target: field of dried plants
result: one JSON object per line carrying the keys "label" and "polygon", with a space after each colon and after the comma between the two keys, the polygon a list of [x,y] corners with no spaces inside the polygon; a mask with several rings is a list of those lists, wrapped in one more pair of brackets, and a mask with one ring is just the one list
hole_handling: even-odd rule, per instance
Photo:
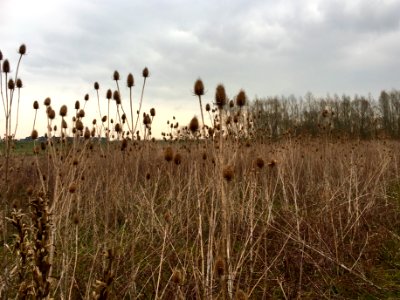
{"label": "field of dried plants", "polygon": [[[201,79],[195,82],[193,92],[199,101],[201,119],[193,118],[188,126],[169,123],[170,132],[163,134],[164,140],[152,140],[151,125],[156,115],[155,109],[143,114],[139,107],[134,119],[132,100],[120,99],[119,72],[114,73],[116,91],[107,91],[105,100],[98,99],[98,111],[103,110],[97,121],[85,120],[85,110],[77,102],[74,110],[62,105],[57,115],[49,97],[43,104],[33,103],[34,114],[47,119],[46,136],[40,137],[34,123],[30,143],[20,152],[13,135],[18,118],[12,120],[13,98],[19,96],[17,69],[13,83],[4,59],[2,63],[2,96],[6,119],[1,161],[1,197],[0,294],[3,299],[319,299],[375,299],[400,297],[400,141],[388,138],[360,139],[339,137],[325,132],[317,136],[287,133],[276,139],[260,138],[264,133],[254,125],[257,117],[250,109],[245,92],[241,91],[230,102],[222,85],[217,86],[213,105],[203,105],[204,87]],[[145,67],[141,96],[135,106],[141,107],[148,71]],[[133,85],[133,76],[129,75],[126,84],[130,92]],[[110,102],[117,118],[110,118]],[[22,58],[26,51],[24,44],[19,50]],[[94,89],[99,96],[99,84],[95,82]]]}

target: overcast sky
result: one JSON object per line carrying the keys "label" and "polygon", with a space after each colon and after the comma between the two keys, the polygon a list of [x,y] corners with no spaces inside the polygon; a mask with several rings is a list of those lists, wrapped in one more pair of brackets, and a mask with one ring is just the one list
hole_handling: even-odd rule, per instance
{"label": "overcast sky", "polygon": [[[195,114],[200,115],[197,99],[192,95],[193,83],[199,76],[203,79],[207,92],[204,102],[212,102],[216,85],[221,82],[225,85],[228,96],[232,97],[243,87],[250,98],[292,94],[302,96],[309,91],[318,96],[337,93],[358,94],[377,96],[382,89],[400,88],[400,1],[394,0],[294,0],[224,1],[210,0],[196,1],[170,0],[166,1],[108,0],[0,0],[0,48],[14,71],[18,57],[17,50],[21,43],[27,44],[27,54],[23,59],[20,74],[25,86],[21,97],[23,121],[18,136],[29,135],[33,121],[32,102],[37,99],[42,104],[45,97],[50,96],[56,111],[64,103],[71,105],[87,93],[91,96],[86,110],[98,113],[93,86],[94,81],[99,81],[102,104],[106,107],[105,93],[108,88],[116,89],[111,77],[115,69],[119,71],[125,85],[127,73],[132,72],[135,78],[134,101],[136,106],[142,83],[141,71],[146,65],[150,71],[143,104],[146,111],[153,107],[158,111],[154,124],[156,133],[166,129],[166,121],[175,115],[181,124],[187,123]],[[128,90],[123,88],[122,95],[127,108]],[[2,114],[0,120],[2,129],[4,118]]]}

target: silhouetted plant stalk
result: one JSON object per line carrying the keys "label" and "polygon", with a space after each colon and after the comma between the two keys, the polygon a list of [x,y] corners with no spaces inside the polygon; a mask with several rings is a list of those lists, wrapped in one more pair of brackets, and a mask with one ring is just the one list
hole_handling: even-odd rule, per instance
{"label": "silhouetted plant stalk", "polygon": [[145,67],[142,72],[142,75],[144,79],[139,103],[139,107],[137,113],[137,118],[135,124],[135,126],[133,132],[136,132],[141,110],[143,99],[144,91],[146,83],[146,80],[149,76],[149,71],[147,67]]}

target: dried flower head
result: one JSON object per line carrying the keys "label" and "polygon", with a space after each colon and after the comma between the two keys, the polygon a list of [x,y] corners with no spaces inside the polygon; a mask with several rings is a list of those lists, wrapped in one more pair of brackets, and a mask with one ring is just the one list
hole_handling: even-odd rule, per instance
{"label": "dried flower head", "polygon": [[3,55],[1,51],[0,52],[0,61],[4,60],[3,59]]}
{"label": "dried flower head", "polygon": [[6,60],[8,59],[4,60],[2,68],[2,72],[7,73],[11,72],[10,71],[10,64],[8,60]]}
{"label": "dried flower head", "polygon": [[240,90],[236,98],[236,105],[240,107],[243,107],[244,106],[246,102],[246,98],[247,98],[244,90]]}
{"label": "dried flower head", "polygon": [[24,44],[20,45],[18,52],[20,55],[25,55],[26,53],[26,46],[27,45]]}
{"label": "dried flower head", "polygon": [[201,78],[197,79],[194,85],[194,94],[198,96],[200,96],[204,95],[204,85],[201,79],[199,79]]}
{"label": "dried flower head", "polygon": [[77,130],[82,131],[84,128],[82,121],[79,119],[77,121],[76,119],[75,127]]}
{"label": "dried flower head", "polygon": [[38,101],[34,101],[33,106],[33,107],[35,110],[39,109],[39,105]]}
{"label": "dried flower head", "polygon": [[60,113],[59,111],[60,116],[65,117],[67,114],[67,107],[66,105],[62,105],[60,109]]}
{"label": "dried flower head", "polygon": [[262,169],[264,167],[264,163],[265,164],[263,159],[259,157],[255,160],[255,165],[260,169]]}
{"label": "dried flower head", "polygon": [[207,103],[205,108],[208,113],[211,109],[211,108],[209,103]]}
{"label": "dried flower head", "polygon": [[226,166],[225,166],[222,172],[223,178],[228,182],[232,181],[232,180],[234,177],[234,170],[232,166],[230,165]]}
{"label": "dried flower head", "polygon": [[149,71],[147,67],[145,67],[142,72],[142,76],[145,78],[149,77]]}
{"label": "dried flower head", "polygon": [[134,86],[134,78],[132,74],[130,72],[127,77],[127,87],[130,88]]}
{"label": "dried flower head", "polygon": [[47,110],[47,114],[48,118],[52,120],[54,119],[56,114],[54,110],[51,108]]}
{"label": "dried flower head", "polygon": [[232,108],[234,107],[234,103],[233,100],[230,100],[229,103],[229,107]]}
{"label": "dried flower head", "polygon": [[8,84],[8,89],[13,90],[14,90],[15,86],[14,80],[13,79],[9,79]]}
{"label": "dried flower head", "polygon": [[91,133],[88,127],[86,127],[84,133],[84,137],[85,139],[89,139],[91,135]]}
{"label": "dried flower head", "polygon": [[119,133],[122,131],[122,128],[120,124],[118,122],[115,126],[115,130],[118,134]]}
{"label": "dried flower head", "polygon": [[23,83],[21,79],[19,77],[16,82],[16,87],[19,89],[23,87]]}
{"label": "dried flower head", "polygon": [[225,104],[226,104],[227,98],[224,86],[221,84],[219,84],[216,89],[215,98],[216,104],[220,110],[221,109],[222,109]]}
{"label": "dried flower head", "polygon": [[151,117],[155,117],[156,113],[156,112],[155,108],[151,108],[150,111],[150,113]]}
{"label": "dried flower head", "polygon": [[109,101],[112,97],[112,93],[111,89],[108,89],[106,93],[106,97]]}
{"label": "dried flower head", "polygon": [[102,121],[103,123],[107,121],[107,116],[103,116],[102,119]]}
{"label": "dried flower head", "polygon": [[97,82],[94,83],[94,88],[95,90],[99,90],[99,83]]}
{"label": "dried flower head", "polygon": [[85,117],[85,111],[82,109],[80,109],[78,113],[78,117],[81,118]]}
{"label": "dried flower head", "polygon": [[117,106],[119,104],[121,104],[121,99],[120,94],[116,89],[113,94],[113,98],[116,102]]}
{"label": "dried flower head", "polygon": [[113,74],[113,80],[117,81],[120,80],[120,76],[118,71],[116,69]]}
{"label": "dried flower head", "polygon": [[172,148],[171,147],[167,147],[164,151],[164,159],[168,162],[172,161],[173,157],[174,157],[174,153]]}
{"label": "dried flower head", "polygon": [[37,130],[33,129],[35,130],[32,130],[31,134],[31,138],[34,140],[36,140],[38,138],[38,134]]}
{"label": "dried flower head", "polygon": [[67,123],[64,118],[63,120],[62,118],[61,125],[62,129],[67,129],[68,128]]}
{"label": "dried flower head", "polygon": [[44,104],[45,106],[49,106],[51,104],[51,100],[48,96],[46,99],[45,97]]}
{"label": "dried flower head", "polygon": [[193,117],[189,124],[189,128],[192,133],[196,133],[194,132],[198,131],[199,127],[199,122],[197,117]]}
{"label": "dried flower head", "polygon": [[85,94],[84,99],[86,101],[90,100],[89,99],[89,94]]}

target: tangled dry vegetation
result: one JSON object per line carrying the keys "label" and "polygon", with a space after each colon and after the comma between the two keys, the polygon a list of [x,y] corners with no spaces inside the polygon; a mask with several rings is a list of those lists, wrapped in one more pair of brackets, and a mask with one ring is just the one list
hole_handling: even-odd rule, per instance
{"label": "tangled dry vegetation", "polygon": [[[99,121],[85,126],[85,112],[78,102],[72,114],[62,105],[58,119],[49,99],[44,100],[48,125],[46,137],[40,140],[34,124],[32,134],[32,154],[16,155],[13,151],[13,136],[7,125],[2,157],[1,224],[2,231],[0,293],[3,298],[38,299],[211,299],[333,299],[380,297],[399,297],[400,256],[399,175],[400,143],[393,140],[344,140],[327,135],[316,138],[287,135],[278,141],[272,142],[252,138],[251,115],[245,106],[247,98],[241,90],[231,105],[221,84],[216,88],[214,109],[207,103],[204,116],[202,101],[204,86],[200,79],[194,83],[194,92],[200,103],[201,121],[194,117],[186,128],[170,122],[165,142],[151,140],[151,125],[155,116],[155,109],[134,121],[132,107],[125,113],[118,86],[119,76],[117,71],[114,76],[118,89],[106,93],[107,105],[114,98],[117,118],[111,122],[109,110]],[[11,110],[10,98],[14,90],[9,87],[4,91],[3,104]],[[139,103],[143,100],[144,87],[149,74],[147,68],[143,72],[144,83]],[[133,86],[133,76],[128,75],[127,85],[130,91]],[[212,125],[203,128],[207,114]],[[74,119],[68,125],[66,118],[71,115]],[[34,106],[35,116],[40,104],[36,102]],[[95,82],[95,91],[99,92],[99,84]],[[3,64],[2,73],[8,75]]]}

